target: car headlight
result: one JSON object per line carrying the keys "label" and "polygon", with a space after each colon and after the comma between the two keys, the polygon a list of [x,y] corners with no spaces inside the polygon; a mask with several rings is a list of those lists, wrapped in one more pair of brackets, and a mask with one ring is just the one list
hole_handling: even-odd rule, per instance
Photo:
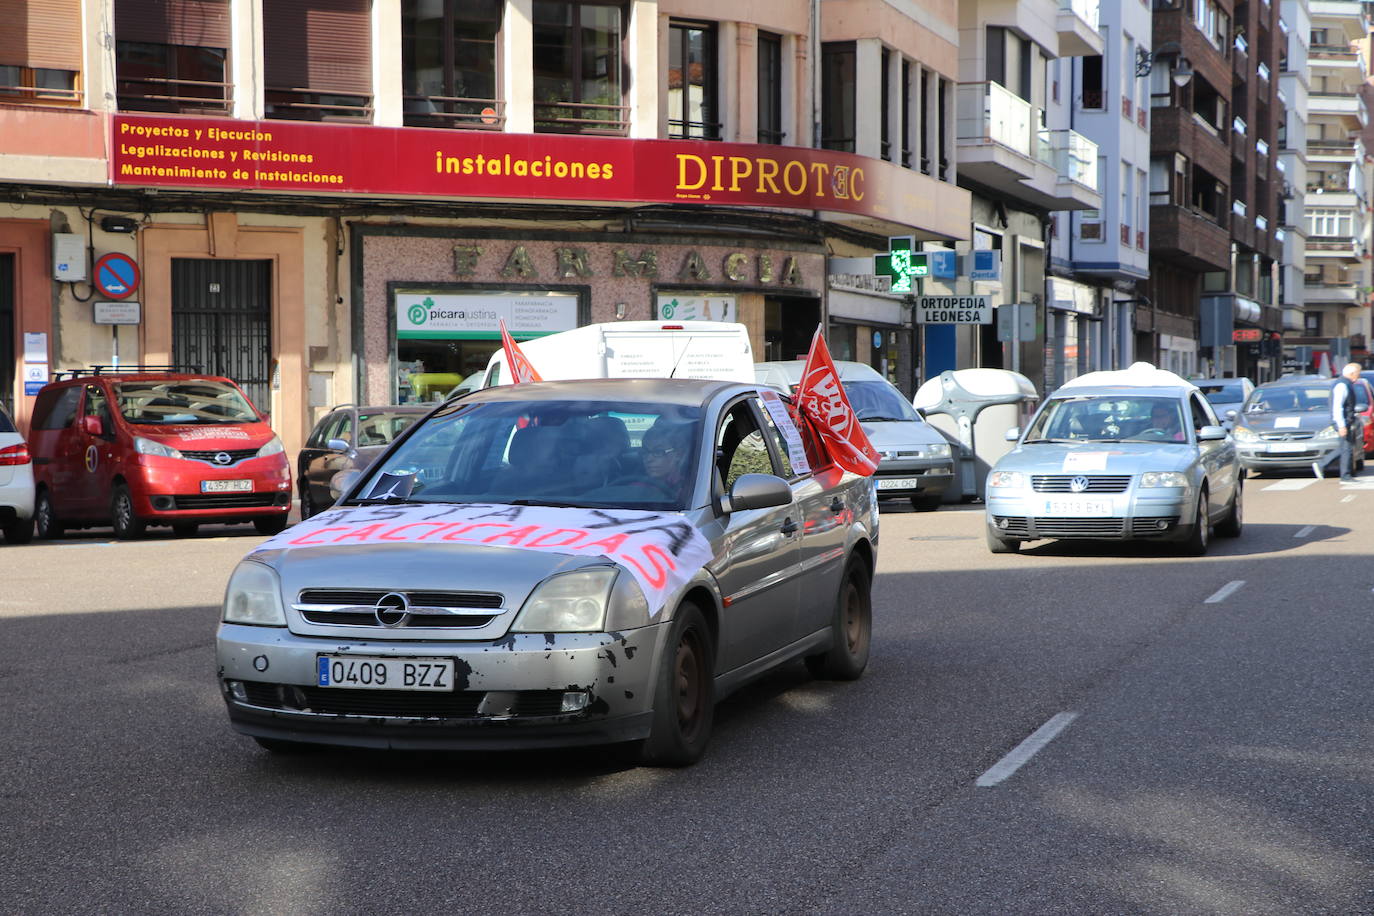
{"label": "car headlight", "polygon": [[1333,424],[1324,428],[1315,434],[1315,438],[1336,438],[1340,436],[1335,425]]}
{"label": "car headlight", "polygon": [[540,583],[525,602],[512,627],[513,632],[597,632],[605,629],[611,593],[617,578],[617,568],[609,566],[596,566],[554,575]]}
{"label": "car headlight", "polygon": [[243,561],[236,568],[230,578],[225,594],[222,617],[223,622],[262,626],[287,626],[281,596],[280,581],[273,570],[257,562]]}
{"label": "car headlight", "polygon": [[256,457],[260,458],[278,454],[284,452],[284,447],[280,439],[275,435],[257,451]]}
{"label": "car headlight", "polygon": [[926,447],[926,453],[929,457],[936,458],[945,458],[949,457],[951,453],[951,449],[949,443],[933,444]]}
{"label": "car headlight", "polygon": [[159,456],[179,459],[183,458],[182,453],[177,449],[147,438],[139,437],[133,437],[134,451],[139,454]]}
{"label": "car headlight", "polygon": [[1026,478],[1024,472],[1010,471],[994,471],[989,474],[988,483],[989,488],[1023,488],[1026,484]]}
{"label": "car headlight", "polygon": [[1259,439],[1259,435],[1251,429],[1243,426],[1235,426],[1232,431],[1233,438],[1239,442],[1244,442],[1255,441]]}
{"label": "car headlight", "polygon": [[1139,484],[1140,488],[1157,488],[1161,487],[1186,488],[1189,484],[1185,474],[1178,472],[1144,472],[1140,477]]}

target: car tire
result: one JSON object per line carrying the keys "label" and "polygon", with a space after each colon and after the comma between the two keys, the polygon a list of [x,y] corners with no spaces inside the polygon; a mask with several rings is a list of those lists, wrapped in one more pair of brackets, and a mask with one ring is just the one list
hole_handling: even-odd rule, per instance
{"label": "car tire", "polygon": [[1015,553],[1019,551],[1022,542],[1020,540],[1003,538],[995,534],[991,526],[985,526],[986,541],[989,552],[997,554]]}
{"label": "car tire", "polygon": [[299,499],[300,513],[300,519],[303,521],[315,515],[318,511],[314,506],[309,485],[304,485],[301,490]]}
{"label": "car tire", "polygon": [[910,497],[910,501],[912,506],[915,511],[924,512],[935,511],[939,509],[943,500],[941,495],[918,495]]}
{"label": "car tire", "polygon": [[871,586],[863,561],[853,557],[846,568],[837,598],[832,624],[832,644],[828,651],[806,657],[805,662],[812,675],[818,678],[837,680],[855,680],[862,676],[867,664],[871,645],[872,621]]}
{"label": "car tire", "polygon": [[322,746],[314,744],[280,739],[268,738],[254,736],[253,740],[262,748],[274,754],[287,755],[301,755],[314,753],[320,750]]}
{"label": "car tire", "polygon": [[34,518],[35,532],[38,538],[42,540],[51,540],[63,538],[64,528],[57,516],[47,489],[40,489],[36,498]]}
{"label": "car tire", "polygon": [[136,538],[142,535],[146,528],[146,524],[135,512],[130,491],[126,485],[120,484],[115,487],[111,500],[111,515],[115,536],[119,539],[124,540]]}
{"label": "car tire", "polygon": [[1230,508],[1226,517],[1216,528],[1216,533],[1221,536],[1229,538],[1239,537],[1242,531],[1243,523],[1243,486],[1237,481]]}
{"label": "car tire", "polygon": [[683,603],[670,626],[664,654],[659,664],[654,693],[651,730],[641,749],[641,762],[648,765],[673,767],[688,766],[701,758],[709,739],[714,715],[714,654],[711,635],[701,611],[693,603]]}
{"label": "car tire", "polygon": [[172,530],[176,537],[191,537],[196,535],[199,527],[198,523],[173,523]]}
{"label": "car tire", "polygon": [[5,542],[12,544],[27,544],[32,540],[34,529],[34,522],[32,518],[26,519],[16,519],[0,526],[0,531],[3,535]]}
{"label": "car tire", "polygon": [[286,529],[288,522],[288,517],[285,513],[279,515],[260,517],[253,520],[254,527],[259,534],[266,535],[275,535]]}
{"label": "car tire", "polygon": [[1183,543],[1183,554],[1191,556],[1200,556],[1205,555],[1210,545],[1211,535],[1211,525],[1208,510],[1207,492],[1203,490],[1199,496],[1195,523],[1188,537]]}

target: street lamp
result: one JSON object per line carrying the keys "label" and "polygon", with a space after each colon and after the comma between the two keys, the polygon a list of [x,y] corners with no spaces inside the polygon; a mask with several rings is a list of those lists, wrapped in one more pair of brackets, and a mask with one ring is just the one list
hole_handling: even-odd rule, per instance
{"label": "street lamp", "polygon": [[1146,77],[1152,73],[1154,62],[1167,57],[1173,59],[1170,67],[1172,80],[1177,87],[1183,88],[1190,82],[1194,74],[1189,62],[1182,54],[1182,49],[1178,41],[1169,41],[1160,46],[1152,53],[1143,49],[1137,49],[1136,70],[1136,77]]}

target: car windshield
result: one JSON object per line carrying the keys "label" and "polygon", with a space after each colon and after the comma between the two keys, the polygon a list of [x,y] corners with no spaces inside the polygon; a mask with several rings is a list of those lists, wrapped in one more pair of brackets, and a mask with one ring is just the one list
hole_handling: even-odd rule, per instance
{"label": "car windshield", "polygon": [[1207,399],[1214,405],[1233,404],[1240,404],[1244,399],[1242,388],[1238,385],[1224,384],[1212,385],[1201,383],[1197,386]]}
{"label": "car windshield", "polygon": [[1245,413],[1250,414],[1302,411],[1314,412],[1330,409],[1331,390],[1329,384],[1317,384],[1315,385],[1290,385],[1268,389],[1264,388],[1255,389],[1245,407]]}
{"label": "car windshield", "polygon": [[407,502],[466,502],[666,510],[685,510],[695,476],[700,425],[699,408],[657,403],[543,399],[536,401],[455,402],[431,416],[379,464],[373,466],[351,502],[396,501],[396,497],[370,497],[374,489],[391,493],[396,478],[408,479]]}
{"label": "car windshield", "polygon": [[146,381],[122,383],[114,386],[118,408],[126,421],[137,424],[180,425],[205,424],[232,424],[258,422],[259,416],[241,392],[231,385],[211,380],[182,380],[178,381]]}
{"label": "car windshield", "polygon": [[870,422],[896,421],[921,422],[921,418],[909,402],[889,383],[877,380],[856,380],[842,382],[844,390],[859,420]]}
{"label": "car windshield", "polygon": [[1124,441],[1182,442],[1187,440],[1182,401],[1177,398],[1150,396],[1127,397],[1116,396],[1083,396],[1051,399],[1033,422],[1026,435],[1025,442]]}

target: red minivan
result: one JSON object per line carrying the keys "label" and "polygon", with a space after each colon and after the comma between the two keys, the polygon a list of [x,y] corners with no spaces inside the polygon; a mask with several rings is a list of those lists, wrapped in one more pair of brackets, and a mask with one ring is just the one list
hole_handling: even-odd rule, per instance
{"label": "red minivan", "polygon": [[118,538],[136,537],[149,525],[170,525],[178,535],[193,534],[200,523],[253,523],[261,534],[277,533],[286,527],[292,494],[290,468],[280,440],[240,388],[227,378],[159,371],[96,370],[76,370],[43,387],[36,398],[29,434],[36,488],[34,516],[37,536],[46,539],[61,537],[63,529],[112,525]]}

